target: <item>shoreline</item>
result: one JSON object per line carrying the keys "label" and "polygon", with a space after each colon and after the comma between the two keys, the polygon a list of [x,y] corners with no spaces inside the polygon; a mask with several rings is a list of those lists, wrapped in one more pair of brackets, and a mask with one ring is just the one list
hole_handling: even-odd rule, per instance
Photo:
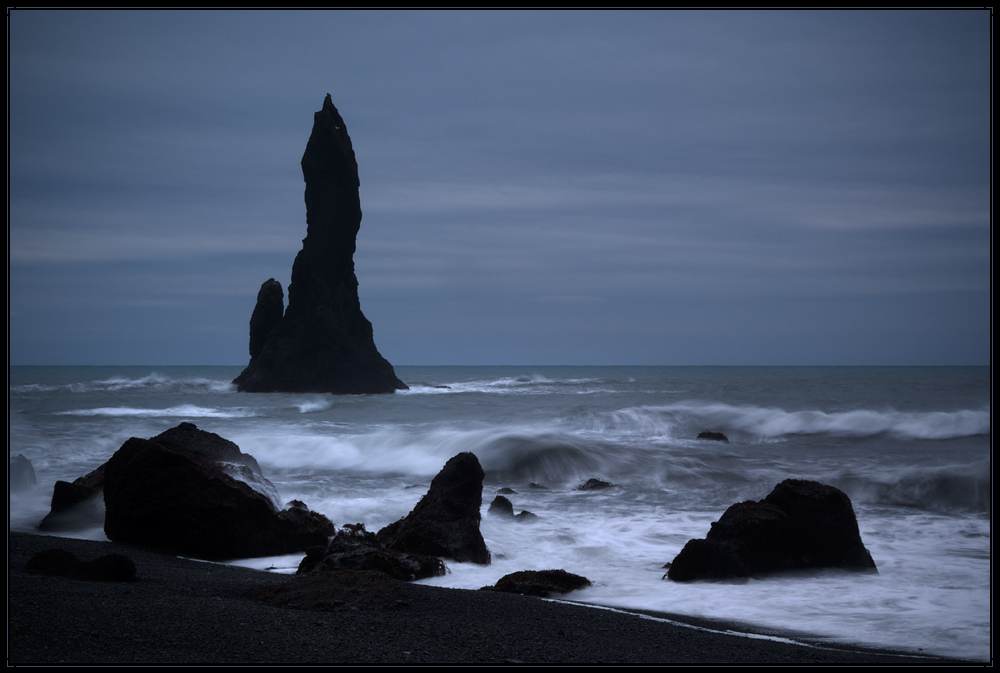
{"label": "shoreline", "polygon": [[[112,663],[156,664],[235,663],[548,663],[759,663],[981,664],[932,656],[809,642],[808,638],[756,631],[746,625],[655,612],[631,610],[494,592],[443,588],[400,582],[391,584],[391,601],[381,605],[347,601],[325,611],[272,607],[256,598],[265,590],[290,581],[294,576],[157,554],[116,543],[8,532],[8,665]],[[84,561],[112,552],[125,554],[137,564],[135,582],[95,582],[26,573],[24,566],[35,553],[52,547],[68,550]]]}

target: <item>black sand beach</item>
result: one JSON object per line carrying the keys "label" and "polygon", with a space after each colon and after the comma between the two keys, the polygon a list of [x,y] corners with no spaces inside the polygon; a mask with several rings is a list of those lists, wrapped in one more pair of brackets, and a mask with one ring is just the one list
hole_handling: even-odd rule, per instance
{"label": "black sand beach", "polygon": [[[376,600],[363,592],[340,596],[346,600],[330,611],[274,608],[258,600],[261,593],[292,579],[288,576],[155,554],[112,543],[12,533],[8,534],[8,665],[55,664],[165,664],[468,663],[491,664],[543,663],[700,663],[901,664],[942,663],[942,660],[858,649],[798,644],[718,632],[738,626],[701,623],[707,630],[649,619],[641,615],[501,593],[440,588],[393,582],[379,588]],[[93,582],[27,573],[24,566],[35,553],[56,546],[86,561],[113,552],[127,554],[138,566],[135,582]],[[665,618],[696,624],[696,620],[661,614]]]}

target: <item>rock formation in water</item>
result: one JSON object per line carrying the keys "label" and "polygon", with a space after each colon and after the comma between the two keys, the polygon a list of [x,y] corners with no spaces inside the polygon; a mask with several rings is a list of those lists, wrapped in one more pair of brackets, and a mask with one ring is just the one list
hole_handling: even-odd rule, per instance
{"label": "rock formation in water", "polygon": [[38,528],[47,531],[79,530],[103,523],[108,539],[154,550],[209,559],[221,559],[284,554],[304,551],[314,546],[325,545],[336,529],[326,517],[310,510],[302,503],[294,500],[281,512],[274,504],[278,499],[277,489],[264,476],[252,455],[242,453],[235,443],[185,422],[149,439],[130,438],[105,464],[73,482],[56,482],[50,511]]}
{"label": "rock formation in water", "polygon": [[480,531],[480,513],[484,472],[476,456],[468,451],[452,457],[433,480],[428,491],[407,516],[378,531],[377,538],[386,549],[413,554],[449,558],[459,562],[469,562],[486,565],[490,564],[491,556]]}
{"label": "rock formation in water", "polygon": [[268,280],[262,285],[251,323],[250,364],[234,381],[239,390],[251,392],[324,392],[344,394],[387,393],[408,387],[395,376],[392,365],[382,357],[375,346],[372,327],[361,311],[353,258],[362,215],[360,206],[358,168],[346,125],[327,94],[321,111],[314,113],[314,125],[301,164],[306,185],[307,235],[293,265],[287,310],[280,315],[280,284]]}
{"label": "rock formation in water", "polygon": [[150,439],[130,438],[104,465],[105,532],[109,539],[159,551],[210,559],[222,559],[287,554],[326,544],[335,531],[332,523],[323,515],[309,511],[300,502],[281,512],[275,507],[276,489],[262,474],[255,458],[241,452],[237,445],[213,433],[200,430],[191,423],[184,423]]}
{"label": "rock formation in water", "polygon": [[719,580],[755,577],[774,573],[824,568],[835,568],[865,572],[877,572],[876,565],[863,543],[850,499],[839,489],[813,481],[788,479],[782,482],[763,500],[737,503],[728,508],[719,521],[713,523],[706,538],[690,540],[669,566],[666,577],[674,581]]}

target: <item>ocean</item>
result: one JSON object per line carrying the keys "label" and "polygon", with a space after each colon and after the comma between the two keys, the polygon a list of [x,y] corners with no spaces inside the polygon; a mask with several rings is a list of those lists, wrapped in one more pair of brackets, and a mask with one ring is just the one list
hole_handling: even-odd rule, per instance
{"label": "ocean", "polygon": [[[448,563],[450,573],[423,583],[475,590],[517,570],[560,568],[589,578],[595,585],[571,594],[573,601],[742,622],[765,630],[815,639],[980,660],[991,660],[991,383],[989,367],[395,367],[410,389],[388,395],[336,396],[318,394],[238,393],[230,383],[242,367],[9,367],[9,454],[28,457],[38,477],[37,488],[9,495],[9,529],[30,532],[47,512],[55,480],[73,480],[99,466],[130,437],[151,437],[185,420],[233,441],[256,459],[285,502],[298,498],[339,525],[362,522],[372,532],[406,515],[450,456],[472,451],[486,470],[481,530],[494,558],[490,566]],[[764,497],[785,478],[811,479],[838,487],[851,497],[863,540],[879,568],[876,576],[834,570],[729,583],[674,583],[663,579],[664,569],[690,538],[702,538],[731,503]],[[537,514],[535,522],[517,523],[486,516],[489,504],[501,487],[510,488],[514,510]],[[257,568],[293,573],[300,556],[233,561]],[[98,523],[69,533],[80,538],[106,539]],[[597,491],[577,490],[590,477],[615,486]],[[696,439],[702,430],[723,432],[729,443]]]}

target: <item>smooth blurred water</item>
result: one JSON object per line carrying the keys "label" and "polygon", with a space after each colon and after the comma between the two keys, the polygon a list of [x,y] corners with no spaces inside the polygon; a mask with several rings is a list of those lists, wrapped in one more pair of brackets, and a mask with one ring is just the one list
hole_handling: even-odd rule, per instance
{"label": "smooth blurred water", "polygon": [[[486,469],[482,531],[494,557],[492,565],[450,564],[451,573],[427,583],[476,589],[516,570],[560,567],[592,579],[596,586],[572,594],[574,600],[736,620],[850,642],[982,659],[990,656],[991,411],[988,368],[478,367],[397,367],[410,390],[391,395],[245,394],[229,385],[239,367],[11,367],[9,452],[30,458],[41,483],[34,492],[10,496],[10,526],[30,531],[46,512],[54,481],[80,477],[105,461],[129,436],[151,437],[185,420],[225,437],[256,457],[284,500],[300,499],[338,524],[362,522],[373,531],[407,514],[446,461],[458,452],[473,451]],[[730,503],[763,497],[780,481],[788,477],[813,479],[839,487],[852,498],[864,541],[879,567],[879,575],[861,576],[834,571],[732,584],[676,584],[662,580],[663,568],[691,538],[702,537]],[[500,522],[484,516],[495,490],[511,486],[515,511],[526,509],[540,516],[534,524]],[[613,482],[616,488],[582,493],[575,488],[590,476]],[[702,429],[725,432],[728,444],[695,439]],[[77,534],[101,538],[99,525]],[[277,562],[294,569],[297,558]]]}

